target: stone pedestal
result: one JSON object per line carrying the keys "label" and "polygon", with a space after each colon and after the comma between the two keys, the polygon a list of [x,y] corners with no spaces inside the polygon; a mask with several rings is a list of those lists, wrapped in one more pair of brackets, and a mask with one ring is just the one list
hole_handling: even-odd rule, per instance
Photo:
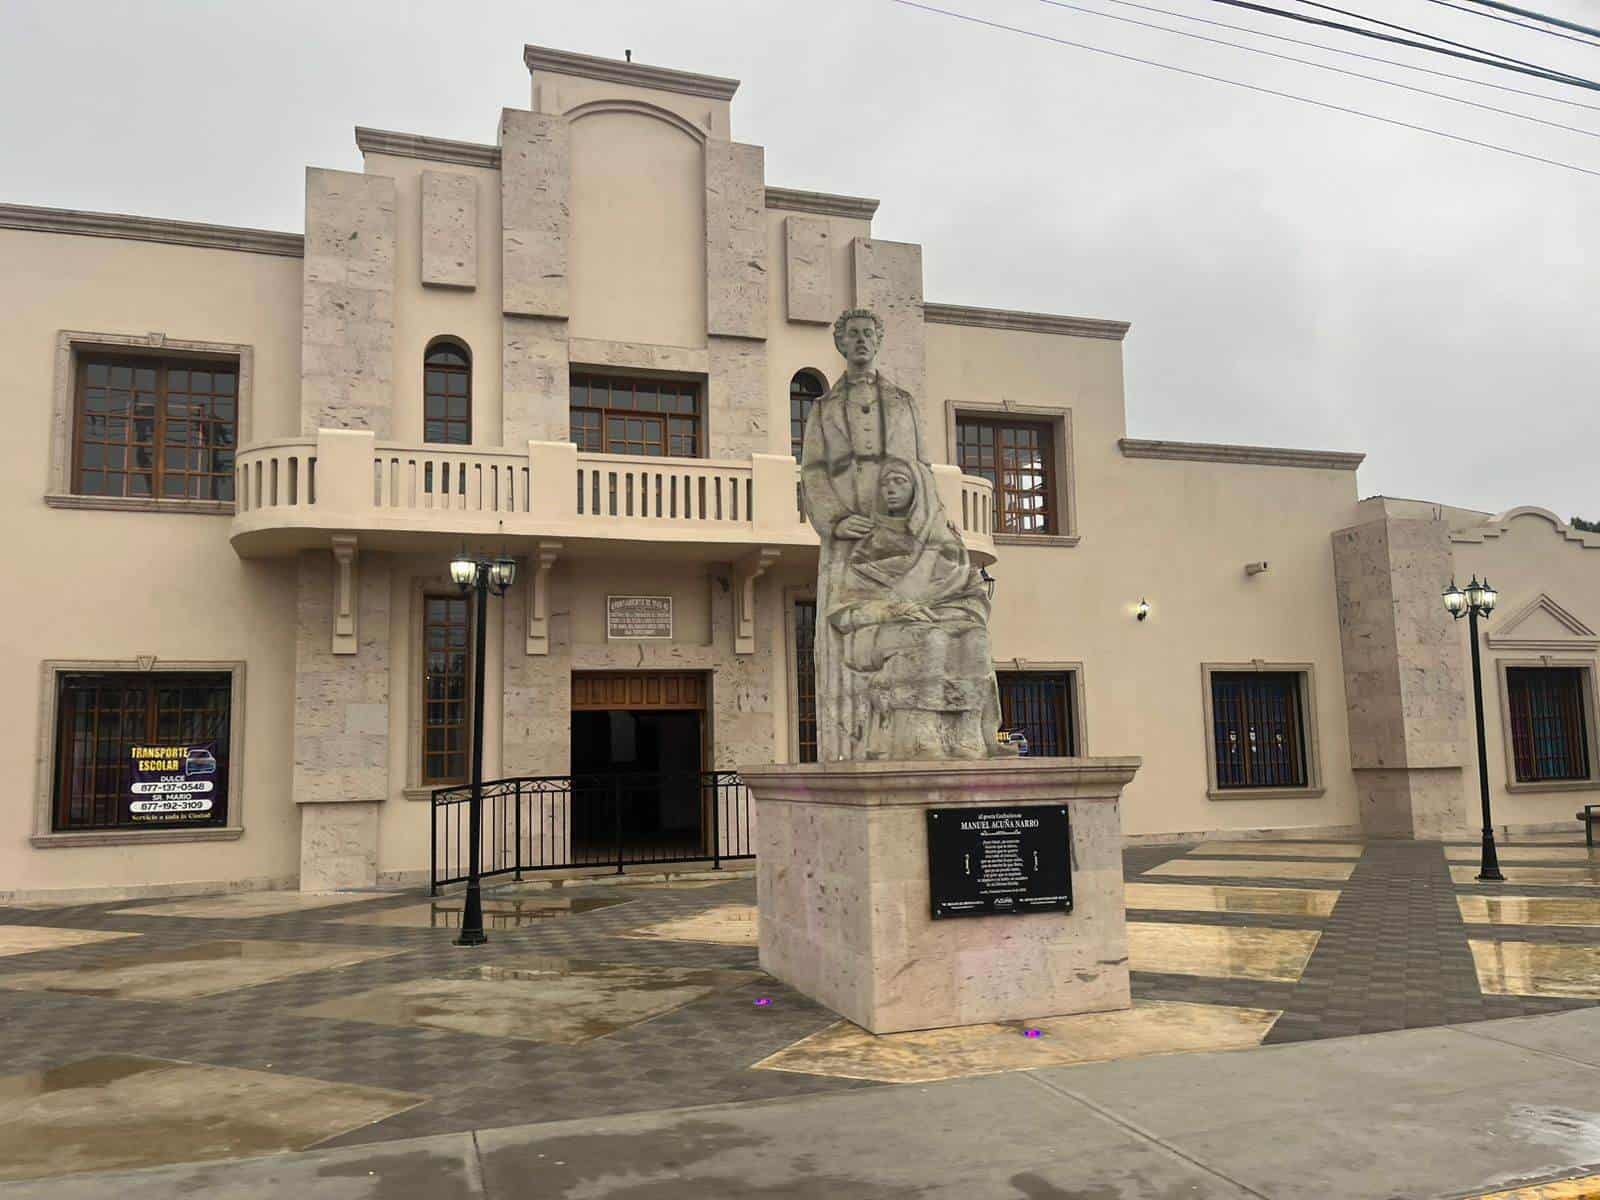
{"label": "stone pedestal", "polygon": [[[766,971],[875,1034],[1130,1008],[1119,796],[1139,766],[1138,758],[1022,759],[969,762],[882,762],[781,765],[740,768],[756,804],[760,963]],[[926,810],[1065,803],[1070,811],[1073,911],[932,919]]]}

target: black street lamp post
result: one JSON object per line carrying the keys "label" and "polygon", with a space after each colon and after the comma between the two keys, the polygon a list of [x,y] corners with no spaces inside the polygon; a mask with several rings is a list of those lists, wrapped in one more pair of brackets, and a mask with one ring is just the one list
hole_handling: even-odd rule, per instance
{"label": "black street lamp post", "polygon": [[480,880],[481,817],[483,774],[483,711],[485,699],[485,660],[488,594],[503,595],[514,583],[517,565],[514,559],[503,557],[493,559],[472,557],[464,551],[450,563],[451,577],[465,595],[476,592],[476,607],[473,620],[475,634],[472,721],[471,792],[469,806],[469,869],[461,929],[455,945],[476,946],[488,941],[483,925]]}
{"label": "black street lamp post", "polygon": [[1479,881],[1504,881],[1498,862],[1493,833],[1486,751],[1478,625],[1479,618],[1488,619],[1497,602],[1498,594],[1486,579],[1480,583],[1474,574],[1464,592],[1453,580],[1443,594],[1445,607],[1456,621],[1467,615],[1469,624],[1482,820],[1482,843]]}

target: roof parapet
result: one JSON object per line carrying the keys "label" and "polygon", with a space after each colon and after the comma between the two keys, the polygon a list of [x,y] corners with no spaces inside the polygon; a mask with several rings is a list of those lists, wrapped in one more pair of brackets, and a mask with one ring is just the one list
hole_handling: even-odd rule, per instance
{"label": "roof parapet", "polygon": [[439,162],[498,169],[502,154],[498,146],[433,137],[415,134],[355,126],[355,142],[363,153],[376,153]]}
{"label": "roof parapet", "polygon": [[729,101],[738,89],[739,80],[580,54],[532,45],[524,45],[524,61],[530,73],[542,70],[558,74],[602,80],[663,91]]}
{"label": "roof parapet", "polygon": [[7,204],[0,204],[0,228],[114,238],[290,257],[304,257],[304,239],[301,234],[109,213]]}
{"label": "roof parapet", "polygon": [[978,327],[1122,341],[1132,326],[1127,322],[1020,311],[929,303],[924,304],[924,316],[927,323]]}
{"label": "roof parapet", "polygon": [[1364,453],[1223,444],[1200,443],[1122,438],[1118,444],[1124,456],[1130,458],[1180,460],[1267,466],[1355,471],[1364,460]]}

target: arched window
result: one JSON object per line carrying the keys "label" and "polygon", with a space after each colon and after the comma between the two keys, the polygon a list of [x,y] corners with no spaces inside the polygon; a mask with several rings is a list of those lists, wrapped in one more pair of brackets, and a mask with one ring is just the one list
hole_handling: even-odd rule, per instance
{"label": "arched window", "polygon": [[471,355],[463,343],[450,338],[439,338],[429,345],[424,358],[424,442],[468,446],[472,443],[471,421]]}
{"label": "arched window", "polygon": [[805,424],[813,404],[826,394],[828,386],[825,377],[818,371],[808,368],[797,372],[792,378],[790,388],[790,418],[792,454],[798,460],[802,453]]}

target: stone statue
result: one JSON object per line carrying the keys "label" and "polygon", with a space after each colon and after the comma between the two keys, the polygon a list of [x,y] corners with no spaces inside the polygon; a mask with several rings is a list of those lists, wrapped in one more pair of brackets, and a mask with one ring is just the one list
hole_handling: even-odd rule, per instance
{"label": "stone statue", "polygon": [[997,743],[998,697],[987,633],[989,596],[957,530],[946,515],[923,444],[915,399],[875,370],[883,333],[883,322],[869,309],[846,310],[834,324],[834,342],[846,361],[846,371],[807,416],[801,465],[803,508],[822,541],[817,593],[816,674],[819,761],[979,759],[1015,753]]}

